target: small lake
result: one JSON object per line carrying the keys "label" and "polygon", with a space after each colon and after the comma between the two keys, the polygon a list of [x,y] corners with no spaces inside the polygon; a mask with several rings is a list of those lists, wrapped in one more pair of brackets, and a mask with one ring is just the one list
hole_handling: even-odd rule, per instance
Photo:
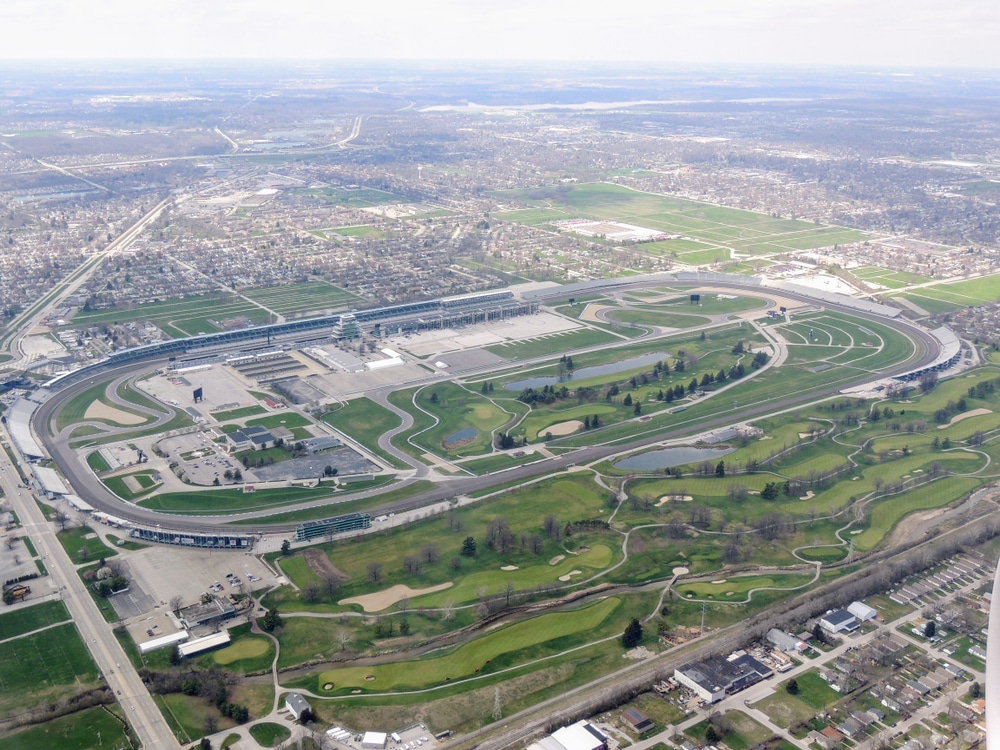
{"label": "small lake", "polygon": [[443,442],[443,447],[446,449],[450,449],[461,442],[474,439],[477,435],[477,430],[473,428],[466,428],[450,435]]}
{"label": "small lake", "polygon": [[607,364],[582,368],[562,376],[539,376],[506,383],[503,389],[513,391],[521,391],[528,388],[541,388],[547,385],[551,385],[605,375],[626,371],[653,364],[668,357],[668,352],[655,352]]}
{"label": "small lake", "polygon": [[628,470],[658,470],[706,460],[715,460],[735,451],[735,447],[717,448],[686,446],[680,446],[652,451],[632,456],[615,463],[614,468]]}

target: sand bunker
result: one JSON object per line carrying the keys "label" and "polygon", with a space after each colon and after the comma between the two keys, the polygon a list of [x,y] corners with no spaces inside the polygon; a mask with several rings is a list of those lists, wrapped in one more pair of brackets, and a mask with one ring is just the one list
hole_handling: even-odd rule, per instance
{"label": "sand bunker", "polygon": [[582,570],[574,569],[566,574],[559,576],[558,580],[565,582],[570,581],[572,577],[582,574]]}
{"label": "sand bunker", "polygon": [[518,570],[518,566],[514,565],[507,565],[500,568],[503,571],[513,571]]}
{"label": "sand bunker", "polygon": [[679,502],[689,502],[693,501],[693,497],[689,495],[667,495],[660,498],[656,504],[656,508],[663,505],[670,501]]}
{"label": "sand bunker", "polygon": [[550,433],[554,436],[563,436],[572,434],[580,430],[584,426],[582,421],[578,420],[571,420],[559,423],[550,426],[539,431],[541,436]]}
{"label": "sand bunker", "polygon": [[689,570],[687,567],[674,567],[672,570],[673,575],[677,576],[684,575],[688,574]]}
{"label": "sand bunker", "polygon": [[715,585],[719,585],[724,583],[727,582],[727,579],[717,579],[710,582]]}
{"label": "sand bunker", "polygon": [[553,566],[565,559],[565,555],[558,555],[549,560],[549,564]]}
{"label": "sand bunker", "polygon": [[801,500],[808,500],[814,497],[815,496],[814,492],[810,490],[804,495],[799,498]]}
{"label": "sand bunker", "polygon": [[968,418],[992,413],[991,409],[981,408],[970,410],[953,417],[947,425],[940,425],[936,428],[940,430]]}
{"label": "sand bunker", "polygon": [[354,604],[360,604],[365,612],[375,612],[383,610],[404,599],[447,589],[452,586],[454,582],[448,582],[435,586],[422,589],[412,589],[405,585],[400,584],[379,592],[340,600],[339,604],[343,605]]}
{"label": "sand bunker", "polygon": [[137,425],[146,422],[146,418],[114,407],[99,401],[94,401],[88,407],[84,415],[84,419],[94,419],[110,421],[122,425]]}

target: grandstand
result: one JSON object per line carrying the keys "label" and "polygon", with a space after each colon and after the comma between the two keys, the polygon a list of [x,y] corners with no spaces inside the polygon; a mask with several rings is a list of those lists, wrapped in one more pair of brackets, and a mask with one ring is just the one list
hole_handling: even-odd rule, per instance
{"label": "grandstand", "polygon": [[111,369],[147,360],[169,358],[173,366],[194,366],[227,360],[235,356],[254,356],[275,351],[279,346],[302,347],[339,338],[353,338],[363,333],[377,337],[387,335],[500,320],[536,312],[540,303],[536,300],[518,301],[510,291],[494,291],[364,310],[208,334],[145,345],[115,352],[96,363],[55,378],[47,384],[49,388],[59,388],[87,377],[102,369]]}
{"label": "grandstand", "polygon": [[301,524],[296,528],[295,541],[306,541],[329,534],[333,534],[370,528],[371,524],[371,516],[367,513],[353,513],[316,521],[309,521]]}
{"label": "grandstand", "polygon": [[208,548],[243,549],[250,549],[254,543],[254,537],[243,535],[218,533],[218,534],[207,533],[203,534],[171,531],[164,529],[155,529],[136,526],[129,529],[129,536],[137,540],[167,544]]}

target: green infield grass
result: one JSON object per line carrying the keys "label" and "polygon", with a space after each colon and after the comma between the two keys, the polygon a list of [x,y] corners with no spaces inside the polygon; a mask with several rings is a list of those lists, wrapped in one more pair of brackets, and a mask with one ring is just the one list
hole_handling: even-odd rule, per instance
{"label": "green infield grass", "polygon": [[408,468],[405,464],[379,447],[378,440],[381,435],[398,426],[402,422],[398,416],[379,404],[365,397],[350,400],[343,408],[323,415],[322,420],[354,440],[367,450],[385,461],[394,468],[401,469]]}

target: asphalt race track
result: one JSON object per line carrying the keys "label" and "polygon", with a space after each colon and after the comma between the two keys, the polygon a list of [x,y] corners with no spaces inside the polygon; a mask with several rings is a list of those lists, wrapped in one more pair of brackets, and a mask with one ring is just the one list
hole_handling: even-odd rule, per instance
{"label": "asphalt race track", "polygon": [[[340,496],[333,502],[328,498],[249,512],[243,514],[184,516],[148,510],[114,496],[87,468],[81,466],[66,440],[53,439],[47,428],[51,417],[62,404],[97,381],[132,373],[136,374],[166,364],[166,360],[147,361],[109,370],[95,370],[94,377],[81,380],[50,397],[35,413],[35,431],[76,492],[95,508],[135,523],[181,531],[217,532],[222,525],[231,533],[285,533],[293,530],[297,524],[267,524],[267,516],[325,506],[336,516],[338,503],[374,496],[412,484],[414,478],[371,490]],[[549,472],[593,461],[663,441],[665,437],[662,431],[625,444],[583,448],[566,455],[546,459],[491,475],[447,480],[439,487],[401,501],[371,508],[372,514],[410,510],[458,496],[486,489],[496,484],[527,480]],[[740,408],[731,414],[671,428],[670,438],[677,438],[790,408],[807,401],[815,401],[873,379],[869,374],[852,382],[802,394],[791,394],[782,401]],[[905,363],[879,374],[879,379],[918,369],[931,363],[939,354],[939,343],[924,330],[903,319],[891,319],[824,302],[824,306],[860,318],[878,321],[903,333],[914,343],[915,351]],[[779,295],[808,303],[816,302],[807,296],[782,290]],[[714,282],[712,286],[726,286],[747,293],[746,286]],[[233,526],[234,521],[243,521],[260,518],[260,524]],[[648,286],[653,282],[640,282],[631,286]],[[468,371],[462,377],[475,375],[478,371]]]}

